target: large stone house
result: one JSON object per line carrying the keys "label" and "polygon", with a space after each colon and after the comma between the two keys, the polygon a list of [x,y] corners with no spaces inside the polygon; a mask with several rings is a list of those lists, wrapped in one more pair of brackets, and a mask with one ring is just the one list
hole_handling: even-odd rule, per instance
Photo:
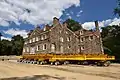
{"label": "large stone house", "polygon": [[55,17],[53,19],[53,25],[51,26],[47,25],[42,29],[41,30],[39,26],[38,26],[28,34],[28,36],[25,40],[23,51],[23,54],[31,54],[48,53],[54,53],[58,54],[63,53],[74,53],[78,54],[76,53],[85,54],[92,54],[103,53],[102,42],[101,43],[101,38],[99,30],[98,22],[97,21],[95,22],[96,28],[96,30],[94,31],[87,30],[83,29],[83,28],[79,30],[74,32],[67,28],[67,23],[64,22],[62,25],[59,21],[60,20]]}

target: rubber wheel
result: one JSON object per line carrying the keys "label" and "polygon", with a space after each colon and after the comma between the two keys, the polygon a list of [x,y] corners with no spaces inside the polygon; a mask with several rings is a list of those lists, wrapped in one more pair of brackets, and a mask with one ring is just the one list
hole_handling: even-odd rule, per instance
{"label": "rubber wheel", "polygon": [[110,61],[107,61],[103,63],[103,67],[104,66],[106,67],[110,65]]}
{"label": "rubber wheel", "polygon": [[54,65],[54,62],[49,63],[52,65]]}
{"label": "rubber wheel", "polygon": [[44,63],[44,61],[41,61],[40,64],[43,65]]}
{"label": "rubber wheel", "polygon": [[[37,61],[38,66],[40,63],[40,61]],[[35,63],[35,62],[34,61],[34,63]]]}
{"label": "rubber wheel", "polygon": [[30,64],[33,64],[33,61],[30,61]]}
{"label": "rubber wheel", "polygon": [[69,63],[69,61],[65,61],[64,64],[64,65],[68,65]]}
{"label": "rubber wheel", "polygon": [[60,64],[59,60],[58,62],[57,60],[55,63],[56,66]]}

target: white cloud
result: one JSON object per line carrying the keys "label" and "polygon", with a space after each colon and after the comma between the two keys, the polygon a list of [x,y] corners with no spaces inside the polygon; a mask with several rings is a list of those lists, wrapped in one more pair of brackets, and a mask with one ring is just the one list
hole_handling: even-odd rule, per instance
{"label": "white cloud", "polygon": [[3,39],[11,41],[11,38],[2,36],[1,38],[3,41]]}
{"label": "white cloud", "polygon": [[20,35],[24,37],[22,38],[26,38],[27,37],[27,33],[29,33],[25,30],[21,30],[17,28],[15,29],[12,28],[6,31],[2,31],[6,34],[8,34],[12,36],[16,35]]}
{"label": "white cloud", "polygon": [[80,10],[77,14],[77,15],[75,16],[80,17],[82,12],[84,11]]}
{"label": "white cloud", "polygon": [[82,24],[82,27],[88,30],[91,29],[93,29],[95,25],[94,26],[94,22],[84,22],[86,23]]}
{"label": "white cloud", "polygon": [[[102,27],[104,27],[110,25],[110,26],[113,25],[119,25],[120,23],[120,18],[113,18],[115,19],[110,19],[101,21],[97,21],[99,22],[99,26]],[[95,23],[93,22],[86,22],[82,24],[83,28],[88,29],[88,30],[91,29],[95,28]]]}
{"label": "white cloud", "polygon": [[68,13],[65,15],[69,16],[71,14]]}
{"label": "white cloud", "polygon": [[[18,25],[20,25],[20,22],[19,21],[27,22],[27,23],[35,25],[38,24],[43,24],[43,23],[45,24],[50,22],[54,16],[58,17],[58,18],[62,15],[64,10],[72,6],[72,5],[79,6],[80,4],[80,0],[0,0],[0,25],[3,26],[9,26],[8,20],[9,21],[16,23]],[[1,21],[2,19],[2,23]]]}
{"label": "white cloud", "polygon": [[120,18],[118,19],[119,18],[114,18],[112,23],[108,24],[111,25],[119,25],[120,23]]}
{"label": "white cloud", "polygon": [[71,11],[69,12],[73,15],[74,14],[73,11]]}

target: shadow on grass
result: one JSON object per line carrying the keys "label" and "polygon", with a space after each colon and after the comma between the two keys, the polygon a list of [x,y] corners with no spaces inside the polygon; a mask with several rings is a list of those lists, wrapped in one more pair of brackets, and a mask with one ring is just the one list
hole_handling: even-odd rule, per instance
{"label": "shadow on grass", "polygon": [[5,78],[1,78],[0,80],[65,80],[65,77],[58,77],[46,75],[32,75],[34,76],[29,76],[21,77],[17,77]]}

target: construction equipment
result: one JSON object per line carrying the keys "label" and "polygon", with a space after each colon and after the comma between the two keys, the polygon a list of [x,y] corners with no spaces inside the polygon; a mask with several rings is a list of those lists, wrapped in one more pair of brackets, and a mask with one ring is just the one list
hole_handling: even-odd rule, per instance
{"label": "construction equipment", "polygon": [[18,62],[22,62],[36,64],[43,64],[41,65],[45,64],[49,64],[54,65],[52,64],[56,65],[65,64],[63,65],[71,63],[71,64],[75,63],[73,64],[85,64],[83,65],[88,64],[92,64],[100,66],[108,66],[110,65],[110,61],[113,60],[115,60],[115,57],[113,56],[109,56],[106,54],[48,54],[50,53],[46,54],[47,53],[41,54],[42,53],[38,54],[23,54],[21,59],[20,57],[20,61],[19,59]]}

